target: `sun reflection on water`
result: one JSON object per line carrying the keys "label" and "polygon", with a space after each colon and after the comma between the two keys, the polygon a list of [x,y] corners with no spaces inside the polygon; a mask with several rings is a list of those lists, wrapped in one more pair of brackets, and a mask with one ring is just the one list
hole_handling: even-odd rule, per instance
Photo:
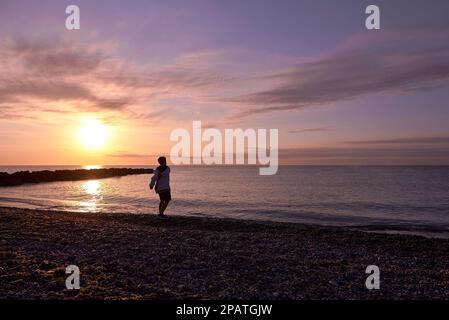
{"label": "sun reflection on water", "polygon": [[83,184],[83,188],[85,192],[89,195],[97,195],[101,192],[100,191],[101,184],[99,180],[89,180]]}
{"label": "sun reflection on water", "polygon": [[83,169],[88,170],[96,169],[100,169],[104,168],[100,165],[87,165],[83,166]]}
{"label": "sun reflection on water", "polygon": [[97,211],[97,205],[98,203],[101,199],[101,182],[98,180],[91,180],[87,181],[82,184],[82,188],[86,195],[90,196],[90,198],[85,201],[80,202],[81,208],[82,206],[83,211],[88,211],[90,212]]}

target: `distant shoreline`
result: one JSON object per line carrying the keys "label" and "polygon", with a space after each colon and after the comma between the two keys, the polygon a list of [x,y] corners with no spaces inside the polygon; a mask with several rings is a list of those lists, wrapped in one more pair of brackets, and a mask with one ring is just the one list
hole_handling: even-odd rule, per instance
{"label": "distant shoreline", "polygon": [[[0,261],[0,299],[230,299],[449,299],[449,287],[446,274],[448,267],[449,240],[424,238],[420,236],[375,234],[339,228],[276,222],[261,222],[226,219],[171,216],[167,221],[158,220],[154,215],[77,213],[9,208],[0,207],[0,234],[3,257]],[[65,290],[65,267],[70,264],[76,264],[81,269],[81,288],[78,292]],[[370,291],[365,288],[365,267],[373,264],[379,266],[381,273],[381,290]]]}
{"label": "distant shoreline", "polygon": [[[279,164],[280,167],[284,166],[313,167],[449,167],[449,164],[283,164]],[[33,165],[21,164],[17,165],[5,164],[0,166],[0,168],[43,168],[41,167],[50,168],[56,168],[60,167],[67,168],[81,169],[86,167],[86,165]],[[258,168],[260,165],[248,164],[214,164],[210,165],[204,164],[173,164],[169,163],[168,166],[179,167],[251,167]],[[128,165],[99,165],[99,167],[104,168],[138,168],[151,167],[151,165],[146,164]]]}
{"label": "distant shoreline", "polygon": [[31,171],[20,171],[12,173],[0,172],[0,187],[15,186],[26,184],[31,184],[61,181],[75,181],[95,179],[101,179],[120,176],[143,174],[149,174],[153,173],[153,169],[135,168],[103,168],[99,169],[85,169],[63,170],[53,170]]}

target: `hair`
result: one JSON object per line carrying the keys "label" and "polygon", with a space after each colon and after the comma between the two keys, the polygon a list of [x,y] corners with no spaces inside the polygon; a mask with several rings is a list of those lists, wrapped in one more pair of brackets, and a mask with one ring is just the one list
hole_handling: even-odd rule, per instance
{"label": "hair", "polygon": [[166,162],[166,157],[162,156],[157,159],[157,160],[160,165],[166,165],[167,161]]}

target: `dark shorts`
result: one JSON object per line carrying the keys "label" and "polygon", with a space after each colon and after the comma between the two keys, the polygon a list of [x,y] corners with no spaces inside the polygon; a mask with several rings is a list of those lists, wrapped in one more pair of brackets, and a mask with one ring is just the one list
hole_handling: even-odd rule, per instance
{"label": "dark shorts", "polygon": [[164,201],[167,202],[171,200],[171,191],[169,190],[165,191],[163,191],[158,193],[160,198],[160,201]]}

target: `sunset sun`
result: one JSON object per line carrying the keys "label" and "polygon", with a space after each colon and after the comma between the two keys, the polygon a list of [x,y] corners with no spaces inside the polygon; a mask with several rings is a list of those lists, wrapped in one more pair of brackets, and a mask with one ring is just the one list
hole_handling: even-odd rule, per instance
{"label": "sunset sun", "polygon": [[103,148],[107,142],[109,135],[109,128],[98,119],[89,117],[83,120],[83,125],[79,128],[77,132],[77,136],[79,141],[85,148],[94,150],[98,150]]}

